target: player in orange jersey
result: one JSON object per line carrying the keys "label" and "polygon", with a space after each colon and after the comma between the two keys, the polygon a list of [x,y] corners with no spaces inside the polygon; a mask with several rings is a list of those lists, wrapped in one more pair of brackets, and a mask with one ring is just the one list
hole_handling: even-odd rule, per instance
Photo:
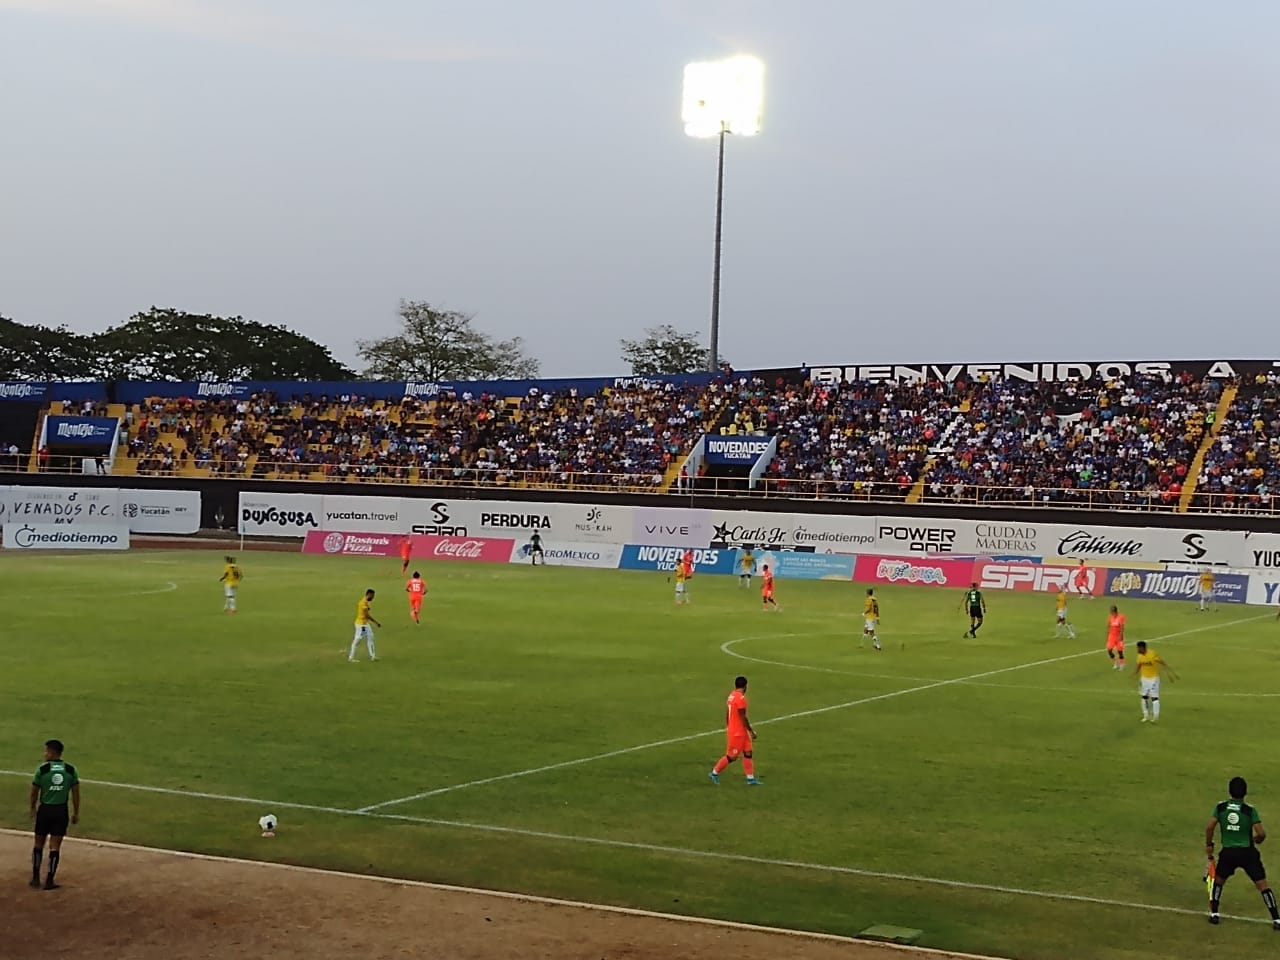
{"label": "player in orange jersey", "polygon": [[409,534],[402,538],[400,546],[400,555],[402,559],[402,568],[401,575],[403,576],[407,573],[411,558],[412,548],[412,538]]}
{"label": "player in orange jersey", "polygon": [[762,591],[762,601],[763,605],[762,609],[767,610],[771,608],[778,610],[780,609],[774,597],[774,576],[768,564],[762,566],[762,576],[763,580]]}
{"label": "player in orange jersey", "polygon": [[752,742],[758,735],[748,720],[746,690],[748,682],[744,675],[735,678],[735,688],[727,698],[726,719],[726,751],[708,775],[712,782],[718,784],[720,774],[734,761],[741,757],[747,785],[752,786],[761,785],[754,774]]}
{"label": "player in orange jersey", "polygon": [[406,583],[406,592],[408,592],[411,617],[415,623],[420,623],[420,615],[423,601],[427,592],[427,587],[418,571],[414,571],[411,578]]}
{"label": "player in orange jersey", "polygon": [[1074,576],[1074,585],[1076,592],[1085,597],[1092,598],[1092,593],[1089,588],[1089,571],[1086,564],[1086,560],[1081,558]]}
{"label": "player in orange jersey", "polygon": [[1125,669],[1124,648],[1124,634],[1126,622],[1125,616],[1119,612],[1117,606],[1113,605],[1110,609],[1108,620],[1107,650],[1109,657],[1113,662],[1113,669],[1122,671]]}

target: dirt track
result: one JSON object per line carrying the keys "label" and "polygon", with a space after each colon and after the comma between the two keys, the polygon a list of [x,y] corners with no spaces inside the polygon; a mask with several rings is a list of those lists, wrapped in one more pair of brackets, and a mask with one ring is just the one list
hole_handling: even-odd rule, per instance
{"label": "dirt track", "polygon": [[939,960],[956,955],[771,932],[365,878],[67,840],[58,891],[31,890],[27,885],[30,844],[26,836],[0,833],[0,852],[7,867],[0,888],[0,959],[9,960],[110,957],[114,960],[157,960],[271,958],[330,960],[423,957],[465,960],[719,960],[728,955],[779,960]]}

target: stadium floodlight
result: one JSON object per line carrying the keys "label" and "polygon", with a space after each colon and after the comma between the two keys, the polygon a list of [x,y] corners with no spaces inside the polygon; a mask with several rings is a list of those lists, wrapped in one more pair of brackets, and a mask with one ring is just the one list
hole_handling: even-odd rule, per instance
{"label": "stadium floodlight", "polygon": [[764,66],[760,60],[749,56],[738,56],[723,60],[687,64],[684,73],[682,116],[686,135],[699,138],[719,138],[717,177],[712,303],[709,353],[709,370],[717,370],[719,355],[719,315],[725,138],[729,134],[749,136],[759,133],[761,126]]}

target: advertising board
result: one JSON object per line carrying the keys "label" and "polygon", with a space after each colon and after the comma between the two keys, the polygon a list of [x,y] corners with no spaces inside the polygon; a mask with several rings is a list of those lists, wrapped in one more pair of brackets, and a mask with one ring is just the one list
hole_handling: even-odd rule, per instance
{"label": "advertising board", "polygon": [[870,516],[808,515],[739,510],[735,511],[713,511],[711,517],[713,546],[750,546],[758,548],[791,548],[823,553],[855,553],[873,546],[876,541],[876,519]]}
{"label": "advertising board", "polygon": [[980,589],[1026,591],[1057,594],[1060,590],[1070,595],[1084,595],[1097,596],[1103,594],[1106,584],[1106,571],[1095,567],[1086,567],[1084,587],[1076,585],[1077,570],[1069,566],[980,560],[974,565],[973,580],[978,583]]}
{"label": "advertising board", "polygon": [[242,491],[239,495],[239,507],[237,531],[244,535],[272,536],[304,539],[308,531],[321,529],[321,522],[324,515],[323,498],[320,494],[270,493]]}
{"label": "advertising board", "polygon": [[[622,545],[585,542],[551,541],[544,540],[542,560],[552,565],[608,569],[617,569],[623,550]],[[533,560],[528,540],[518,540],[512,550],[510,562],[528,564]]]}
{"label": "advertising board", "polygon": [[199,531],[201,520],[201,495],[198,491],[162,489],[136,489],[126,488],[118,491],[118,512],[120,522],[125,523],[134,534],[154,534],[189,535]]}
{"label": "advertising board", "polygon": [[302,549],[303,553],[312,554],[352,556],[399,557],[401,537],[384,533],[311,530],[307,532]]}
{"label": "advertising board", "polygon": [[322,499],[322,515],[317,518],[320,524],[319,529],[329,531],[353,531],[365,533],[404,534],[409,532],[404,500],[398,497],[337,495],[325,494]]}
{"label": "advertising board", "polygon": [[974,561],[940,558],[908,557],[859,554],[856,558],[854,579],[860,583],[881,584],[897,584],[921,586],[963,588],[969,585],[974,566]]}
{"label": "advertising board", "polygon": [[1092,562],[1124,564],[1182,562],[1213,564],[1235,564],[1241,551],[1242,533],[1226,531],[1173,529],[1152,527],[1124,527],[1090,524],[1051,524],[1015,521],[976,521],[913,517],[909,518],[877,516],[874,552],[888,556],[1019,555],[1044,557],[1045,562],[1084,559]]}
{"label": "advertising board", "polygon": [[712,542],[713,530],[710,511],[690,509],[633,507],[631,537],[629,543],[642,545],[705,548]]}
{"label": "advertising board", "polygon": [[770,450],[773,440],[769,435],[752,435],[722,436],[718,434],[706,434],[705,439],[705,459],[707,464],[714,465],[749,466],[753,465]]}
{"label": "advertising board", "polygon": [[52,523],[11,522],[0,528],[0,537],[4,549],[21,550],[77,550],[82,551],[127,550],[130,545],[130,533],[128,527],[122,524],[79,524],[74,526]]}
{"label": "advertising board", "polygon": [[[756,573],[761,573],[766,564],[778,579],[797,579],[851,581],[854,575],[856,557],[850,555],[766,550],[762,552],[753,551]],[[735,568],[740,570],[743,551],[739,550],[736,555]]]}
{"label": "advertising board", "polygon": [[[672,546],[659,546],[639,544],[628,544],[623,546],[619,563],[619,569],[646,571],[673,572],[685,549]],[[727,575],[735,572],[736,551],[731,549],[704,548],[693,550],[695,574]]]}
{"label": "advertising board", "polygon": [[24,522],[69,525],[85,525],[114,524],[119,518],[118,508],[120,491],[115,488],[95,488],[31,486],[14,486],[6,489],[0,501],[0,523]]}
{"label": "advertising board", "polygon": [[[1200,595],[1199,573],[1191,571],[1154,571],[1138,569],[1109,568],[1105,571],[1107,595],[1130,598],[1198,600]],[[1248,599],[1250,577],[1246,575],[1216,572],[1213,593],[1216,602],[1245,604]]]}
{"label": "advertising board", "polygon": [[471,561],[509,564],[516,541],[509,538],[491,538],[460,536],[414,535],[412,539],[412,558],[420,559]]}

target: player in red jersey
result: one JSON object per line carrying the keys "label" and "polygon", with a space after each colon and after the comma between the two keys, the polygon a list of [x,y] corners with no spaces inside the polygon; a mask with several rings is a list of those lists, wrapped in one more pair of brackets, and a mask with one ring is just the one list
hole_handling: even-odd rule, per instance
{"label": "player in red jersey", "polygon": [[406,584],[406,588],[409,598],[411,617],[415,623],[420,623],[420,614],[423,601],[427,592],[427,587],[419,572],[415,571]]}
{"label": "player in red jersey", "polygon": [[402,559],[402,576],[406,574],[410,563],[412,550],[412,538],[409,534],[402,538],[400,546],[400,555]]}
{"label": "player in red jersey", "polygon": [[1113,662],[1113,669],[1122,671],[1125,669],[1124,650],[1124,634],[1126,622],[1125,616],[1119,612],[1117,607],[1113,605],[1110,609],[1108,620],[1107,650],[1109,657]]}
{"label": "player in red jersey", "polygon": [[762,609],[767,610],[771,608],[778,610],[780,609],[774,597],[774,576],[768,564],[762,567],[762,576],[763,580],[762,591]]}
{"label": "player in red jersey", "polygon": [[756,786],[761,784],[754,774],[752,743],[758,735],[748,720],[746,690],[748,682],[744,675],[735,678],[735,688],[727,698],[726,719],[726,751],[708,775],[712,782],[718,784],[720,774],[734,761],[741,757],[747,785]]}

